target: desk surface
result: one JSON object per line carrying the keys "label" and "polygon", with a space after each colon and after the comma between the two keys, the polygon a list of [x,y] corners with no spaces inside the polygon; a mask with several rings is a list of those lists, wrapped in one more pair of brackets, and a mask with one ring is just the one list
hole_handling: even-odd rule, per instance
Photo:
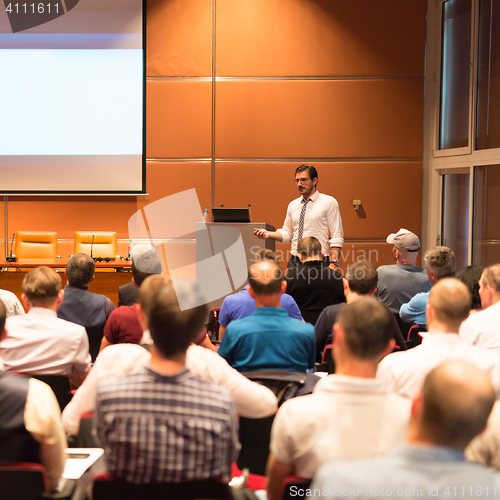
{"label": "desk surface", "polygon": [[[7,269],[26,268],[33,268],[41,266],[45,266],[53,268],[65,268],[68,259],[19,259],[15,262],[6,262],[3,267]],[[96,269],[102,268],[107,269],[127,268],[130,269],[131,265],[130,261],[123,259],[116,259],[115,261],[105,262],[107,261],[96,262]]]}

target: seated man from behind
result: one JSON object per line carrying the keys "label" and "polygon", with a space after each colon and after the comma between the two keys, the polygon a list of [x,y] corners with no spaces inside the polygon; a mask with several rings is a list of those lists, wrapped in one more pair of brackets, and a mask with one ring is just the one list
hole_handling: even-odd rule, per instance
{"label": "seated man from behind", "polygon": [[[219,339],[222,339],[228,326],[231,321],[244,318],[250,316],[256,309],[256,302],[250,295],[248,291],[249,284],[244,289],[237,293],[225,297],[220,310],[219,321]],[[280,307],[286,310],[289,316],[299,320],[303,319],[299,308],[294,299],[289,294],[284,293],[281,298]],[[268,249],[261,249],[254,255],[254,261],[267,260],[274,261],[279,265],[278,257],[275,252]]]}
{"label": "seated man from behind", "polygon": [[[344,293],[348,304],[352,303],[364,296],[373,295],[376,291],[378,275],[376,270],[370,262],[366,261],[358,261],[349,267],[343,280]],[[332,340],[333,326],[345,303],[328,306],[324,309],[317,321],[315,325],[316,343],[316,361],[321,362],[322,354],[326,345],[331,344]],[[406,350],[406,344],[402,336],[394,316],[392,320],[391,330],[397,346],[402,350]]]}
{"label": "seated man from behind", "polygon": [[440,365],[429,373],[420,392],[413,402],[407,443],[399,445],[387,456],[368,460],[326,464],[318,471],[311,486],[316,493],[315,498],[324,500],[333,498],[332,491],[355,491],[351,496],[366,499],[380,498],[382,490],[384,497],[393,496],[406,499],[421,498],[432,498],[445,499],[453,497],[476,498],[498,492],[500,488],[500,476],[480,465],[466,462],[464,458],[464,450],[468,443],[484,429],[495,398],[494,392],[487,375],[475,366],[463,361],[454,360]]}
{"label": "seated man from behind", "polygon": [[299,372],[304,372],[314,367],[314,353],[315,347],[314,326],[289,317],[286,311],[280,307],[281,303],[281,298],[286,289],[286,283],[283,279],[281,270],[276,262],[262,260],[253,264],[250,268],[248,276],[249,284],[248,293],[256,302],[256,311],[248,317],[231,322],[226,332],[219,349],[219,354],[232,366],[240,372],[245,372],[261,370],[285,370]]}
{"label": "seated man from behind", "polygon": [[[104,335],[101,343],[100,352],[108,345],[122,343],[140,343],[143,336],[143,331],[139,322],[138,313],[138,304],[134,304],[129,306],[122,306],[112,311],[104,328]],[[148,276],[155,274],[160,274],[162,270],[160,261],[156,256],[149,253],[145,254],[132,260],[132,281],[137,290]]]}
{"label": "seated man from behind", "polygon": [[[61,425],[60,410],[54,394],[49,386],[37,379],[0,372],[0,464],[29,462],[40,463],[44,466],[48,476],[51,489],[55,489],[63,472],[66,458],[65,449],[67,445],[66,438]],[[6,307],[0,300],[0,339],[5,333],[4,327],[6,316]]]}
{"label": "seated man from behind", "polygon": [[[215,352],[198,345],[191,344],[188,348],[186,354],[186,366],[194,374],[207,381],[225,387],[231,394],[235,401],[238,414],[248,418],[261,418],[269,416],[275,413],[277,408],[277,401],[273,392],[264,386],[251,381],[228,365],[226,361]],[[62,415],[64,428],[70,435],[78,435],[81,414],[94,411],[95,406],[97,386],[101,381],[129,373],[134,373],[149,365],[151,354],[144,348],[136,344],[119,344],[109,346],[100,353],[89,374],[70,402],[65,408]],[[158,294],[171,280],[165,273],[149,276],[140,287],[139,300],[139,319],[143,330],[149,334],[148,321],[151,305]]]}
{"label": "seated man from behind", "polygon": [[282,405],[273,423],[269,458],[267,467],[269,500],[279,500],[280,486],[284,478],[291,475],[312,478],[319,466],[331,460],[357,459],[374,456],[388,452],[394,444],[405,439],[410,411],[410,401],[391,393],[383,382],[375,378],[378,363],[383,356],[392,351],[395,344],[390,331],[391,313],[380,302],[372,297],[365,297],[344,306],[335,325],[334,342],[335,373],[318,382],[312,394],[291,399]]}
{"label": "seated man from behind", "polygon": [[24,315],[9,317],[6,322],[7,333],[0,345],[0,356],[4,364],[5,371],[27,373],[33,375],[68,375],[75,386],[80,386],[89,369],[91,361],[87,334],[84,327],[57,317],[57,310],[63,300],[64,294],[60,277],[55,271],[46,267],[38,267],[27,273],[22,284],[23,293],[21,299],[28,313]]}
{"label": "seated man from behind", "polygon": [[493,353],[481,348],[465,344],[458,334],[461,323],[468,316],[471,304],[471,297],[466,285],[454,278],[446,278],[439,281],[431,290],[427,306],[427,322],[428,334],[424,337],[422,344],[404,352],[398,352],[390,354],[383,359],[379,366],[377,376],[386,382],[393,391],[412,399],[421,388],[426,376],[430,371],[441,363],[453,359],[463,359],[471,362],[488,373],[496,392],[500,396],[500,365],[497,356]]}
{"label": "seated man from behind", "polygon": [[472,315],[461,325],[460,332],[460,337],[468,344],[470,344],[493,351],[500,359],[500,264],[495,264],[484,269],[479,282],[479,293],[483,310]]}
{"label": "seated man from behind", "polygon": [[306,237],[299,242],[297,248],[300,264],[294,268],[290,269],[285,279],[287,283],[287,293],[293,297],[298,305],[304,320],[314,325],[324,308],[328,306],[345,302],[345,298],[341,274],[337,271],[330,268],[323,260],[324,253],[321,248],[321,244],[316,237]]}
{"label": "seated man from behind", "polygon": [[[134,278],[132,281],[123,285],[118,288],[118,307],[125,306],[131,306],[138,302],[138,289],[134,283]],[[133,265],[134,259],[138,259],[147,254],[157,256],[157,254],[154,248],[151,244],[137,244],[132,247],[130,258]]]}
{"label": "seated man from behind", "polygon": [[[454,277],[456,269],[456,259],[453,251],[447,247],[439,246],[426,252],[424,256],[424,264],[430,284],[435,285],[441,279],[450,277]],[[409,323],[415,323],[421,326],[425,327],[426,323],[426,306],[430,292],[421,292],[416,295],[407,303],[402,305],[399,313],[402,321]]]}
{"label": "seated man from behind", "polygon": [[[238,440],[238,426],[235,406],[228,390],[205,381],[191,373],[186,367],[186,351],[203,326],[208,312],[204,301],[195,282],[178,280],[174,287],[171,281],[154,297],[150,306],[148,322],[153,343],[149,366],[142,368],[136,373],[104,381],[98,386],[95,419],[98,437],[106,451],[107,471],[132,483],[180,482],[220,477],[230,477],[231,465],[237,454]],[[190,303],[194,304],[192,308],[180,311],[179,303]]]}
{"label": "seated man from behind", "polygon": [[58,317],[85,327],[89,340],[89,346],[92,359],[95,360],[102,340],[104,327],[108,318],[115,307],[111,300],[106,296],[93,293],[88,290],[88,286],[95,279],[95,262],[90,256],[78,252],[70,257],[65,270],[68,282],[64,289],[64,299],[57,312]]}
{"label": "seated man from behind", "polygon": [[420,241],[417,235],[403,228],[396,233],[391,233],[385,241],[393,245],[393,253],[397,264],[380,266],[377,270],[378,272],[378,280],[376,296],[388,307],[392,313],[398,315],[402,304],[407,303],[412,297],[421,292],[428,292],[431,286],[425,270],[415,265],[420,247]]}

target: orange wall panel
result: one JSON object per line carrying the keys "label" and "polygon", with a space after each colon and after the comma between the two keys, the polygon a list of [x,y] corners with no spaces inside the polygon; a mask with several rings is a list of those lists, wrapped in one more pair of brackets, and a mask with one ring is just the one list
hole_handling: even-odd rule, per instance
{"label": "orange wall panel", "polygon": [[202,80],[198,81],[147,81],[147,122],[146,129],[147,133],[146,150],[147,158],[206,158],[211,156],[211,113],[212,97],[211,82]]}
{"label": "orange wall panel", "polygon": [[59,239],[73,239],[75,231],[79,230],[102,231],[100,230],[116,231],[118,239],[128,239],[128,220],[138,210],[152,202],[187,189],[195,188],[202,208],[210,206],[210,175],[211,167],[209,162],[147,162],[147,178],[148,196],[130,197],[18,197],[9,198],[9,230],[11,234],[18,230],[57,231]]}
{"label": "orange wall panel", "polygon": [[147,61],[146,74],[150,77],[188,76],[211,76],[212,54],[212,0],[147,0]]}
{"label": "orange wall panel", "polygon": [[221,81],[217,83],[216,128],[216,157],[221,158],[340,158],[381,157],[421,158],[422,154],[423,116],[423,80],[313,81]]}
{"label": "orange wall panel", "polygon": [[[384,239],[392,232],[397,232],[402,226],[420,235],[421,218],[422,166],[421,162],[349,163],[319,162],[310,161],[318,170],[319,181],[318,186],[320,192],[334,196],[339,203],[346,239]],[[258,222],[266,222],[278,228],[282,227],[288,204],[291,200],[298,197],[298,192],[293,180],[295,169],[300,163],[245,162],[218,162],[215,168],[215,207],[223,203],[227,207],[244,207],[251,202],[253,221]],[[353,199],[362,199],[362,208],[359,212],[355,211],[352,203]]]}
{"label": "orange wall panel", "polygon": [[217,0],[217,76],[297,76],[420,75],[424,74],[426,16],[426,0],[415,0],[406,3],[399,0],[374,1],[370,0],[263,0]]}

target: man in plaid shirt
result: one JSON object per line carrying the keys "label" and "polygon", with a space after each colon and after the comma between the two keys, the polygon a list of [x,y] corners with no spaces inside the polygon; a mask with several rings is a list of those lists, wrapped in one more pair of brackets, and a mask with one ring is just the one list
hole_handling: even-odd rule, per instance
{"label": "man in plaid shirt", "polygon": [[178,303],[185,304],[188,297],[195,304],[204,304],[195,282],[186,281],[176,283],[175,290],[171,281],[160,290],[152,302],[148,319],[152,340],[150,365],[135,373],[102,382],[98,388],[95,419],[98,436],[106,452],[105,456],[109,472],[132,483],[177,482],[197,480],[218,477],[230,477],[231,464],[236,458],[238,446],[238,427],[235,405],[227,390],[198,378],[185,367],[186,350],[199,333],[207,317],[207,305],[197,306],[181,311]]}

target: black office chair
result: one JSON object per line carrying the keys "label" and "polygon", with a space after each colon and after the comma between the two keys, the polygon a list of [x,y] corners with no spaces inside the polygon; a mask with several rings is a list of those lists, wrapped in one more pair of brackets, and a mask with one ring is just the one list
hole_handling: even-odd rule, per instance
{"label": "black office chair", "polygon": [[160,483],[138,484],[128,483],[121,479],[116,479],[108,474],[94,476],[93,489],[93,500],[109,500],[113,499],[128,500],[136,500],[140,499],[151,500],[194,500],[199,499],[232,500],[231,488],[227,483],[214,479],[203,480],[175,483]]}

